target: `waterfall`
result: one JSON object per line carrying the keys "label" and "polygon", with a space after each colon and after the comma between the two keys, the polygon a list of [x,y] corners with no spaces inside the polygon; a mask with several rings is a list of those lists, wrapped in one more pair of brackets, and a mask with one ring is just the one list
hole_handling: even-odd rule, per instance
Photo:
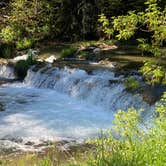
{"label": "waterfall", "polygon": [[90,74],[83,70],[77,69],[71,69],[66,67],[61,69],[54,67],[46,66],[36,71],[34,67],[29,70],[26,78],[25,79],[25,83],[31,86],[39,88],[45,88],[54,89],[59,92],[67,94],[73,98],[76,98],[80,100],[84,100],[92,104],[102,106],[105,110],[109,110],[114,111],[121,109],[125,110],[130,107],[133,107],[137,109],[143,108],[146,110],[150,109],[149,105],[145,102],[142,99],[138,94],[132,94],[128,92],[123,84],[124,76],[120,76],[116,77],[114,72],[106,70],[102,70],[94,71]]}
{"label": "waterfall", "polygon": [[[109,70],[98,70],[88,73],[84,70],[67,68],[69,67],[61,68],[46,66],[39,69],[34,66],[28,72],[24,82],[17,82],[10,84],[5,84],[0,87],[0,100],[3,104],[3,108],[5,111],[0,112],[0,149],[5,148],[11,148],[22,150],[36,149],[36,146],[41,145],[41,147],[45,147],[44,143],[49,143],[49,141],[59,141],[64,140],[81,142],[87,139],[92,138],[100,134],[102,130],[110,130],[112,126],[112,121],[114,118],[114,113],[119,109],[125,110],[130,107],[134,107],[137,109],[144,108],[146,111],[142,114],[146,121],[149,117],[148,114],[151,114],[149,110],[153,110],[153,106],[151,107],[145,102],[142,99],[138,94],[133,94],[128,92],[123,84],[125,77],[122,75],[117,77],[114,72]],[[6,67],[2,75],[6,77],[12,76],[12,69]],[[139,79],[139,77],[135,75],[136,78]]]}
{"label": "waterfall", "polygon": [[14,70],[14,67],[13,67],[6,65],[0,65],[0,77],[2,78],[11,79],[15,79],[16,78]]}

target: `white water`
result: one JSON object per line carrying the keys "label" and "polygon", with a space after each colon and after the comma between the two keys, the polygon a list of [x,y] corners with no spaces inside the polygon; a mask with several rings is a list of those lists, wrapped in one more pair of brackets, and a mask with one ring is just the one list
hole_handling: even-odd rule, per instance
{"label": "white water", "polygon": [[107,70],[103,71],[95,71],[90,75],[85,72],[87,71],[76,69],[70,69],[68,68],[62,69],[50,67],[46,67],[41,69],[37,72],[33,72],[33,69],[29,71],[25,81],[27,85],[39,88],[46,88],[53,89],[61,93],[67,94],[73,98],[80,100],[84,100],[89,103],[95,105],[101,106],[104,110],[111,111],[116,111],[119,109],[125,110],[130,107],[134,107],[138,109],[141,107],[147,110],[149,107],[142,99],[139,95],[134,95],[126,91],[124,86],[122,82],[124,78],[123,76],[115,77],[115,74],[112,72]]}
{"label": "white water", "polygon": [[43,141],[54,140],[59,140],[64,139],[81,141],[86,138],[89,138],[100,133],[102,129],[108,129],[111,127],[111,123],[113,116],[112,112],[103,111],[103,108],[94,106],[83,102],[72,99],[64,94],[62,95],[52,90],[37,89],[24,86],[21,84],[15,84],[13,85],[8,85],[0,89],[1,101],[3,100],[6,104],[6,111],[1,113],[0,114],[0,139],[11,140],[18,141],[16,140],[23,139],[22,145],[29,141],[34,142],[37,144]]}
{"label": "white water", "polygon": [[10,79],[15,79],[16,77],[14,73],[14,68],[6,65],[0,65],[0,77]]}
{"label": "white water", "polygon": [[[133,95],[126,92],[124,86],[120,82],[124,77],[115,77],[113,72],[107,71],[103,72],[103,71],[94,72],[93,75],[88,75],[85,71],[76,69],[67,69],[69,68],[62,69],[46,67],[38,71],[37,73],[30,70],[29,71],[24,84],[22,83],[12,84],[6,85],[0,88],[0,100],[5,106],[5,111],[0,113],[0,140],[2,140],[14,142],[13,147],[16,143],[19,148],[25,147],[24,144],[29,141],[38,144],[44,141],[53,141],[65,139],[66,140],[74,140],[81,141],[99,134],[104,129],[110,129],[114,112],[118,109],[126,109],[131,106],[139,108],[151,109],[138,95]],[[110,80],[118,81],[119,82],[111,84]]]}

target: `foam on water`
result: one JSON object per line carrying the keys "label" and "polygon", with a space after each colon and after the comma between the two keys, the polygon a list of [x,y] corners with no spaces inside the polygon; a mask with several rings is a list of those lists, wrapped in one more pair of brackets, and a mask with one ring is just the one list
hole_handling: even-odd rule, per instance
{"label": "foam on water", "polygon": [[0,100],[5,101],[5,105],[6,111],[0,113],[0,139],[13,140],[22,139],[21,143],[24,144],[29,141],[40,143],[41,141],[56,140],[63,139],[72,140],[72,139],[80,141],[91,137],[100,133],[102,129],[109,129],[111,126],[111,122],[113,118],[113,113],[105,111],[100,107],[93,106],[81,101],[74,100],[67,96],[59,94],[55,91],[51,90],[37,89],[23,86],[19,86],[19,84],[15,85],[10,85],[0,88],[1,95]]}
{"label": "foam on water", "polygon": [[41,68],[38,72],[34,72],[33,69],[29,70],[28,74],[25,80],[25,83],[30,86],[33,86],[39,88],[46,88],[53,89],[61,93],[67,94],[73,98],[81,100],[86,100],[86,102],[103,107],[104,110],[113,111],[117,111],[115,110],[121,109],[125,110],[130,107],[135,107],[137,110],[141,107],[146,109],[146,110],[150,109],[147,103],[145,103],[139,95],[135,95],[127,92],[122,82],[124,78],[122,76],[116,77],[114,73],[107,70],[103,71],[95,71],[90,75],[85,72],[87,71],[76,69],[72,69],[66,68],[62,69],[50,67]]}
{"label": "foam on water", "polygon": [[15,79],[16,77],[14,72],[14,68],[6,65],[0,65],[0,77],[10,79]]}

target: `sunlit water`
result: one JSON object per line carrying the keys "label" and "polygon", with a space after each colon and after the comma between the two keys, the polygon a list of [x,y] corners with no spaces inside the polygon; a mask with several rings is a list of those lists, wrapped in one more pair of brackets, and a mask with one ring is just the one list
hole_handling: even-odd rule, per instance
{"label": "sunlit water", "polygon": [[45,141],[74,140],[81,142],[89,138],[91,138],[100,134],[102,130],[111,128],[114,113],[118,109],[126,109],[130,106],[137,108],[152,109],[137,95],[133,95],[125,91],[125,87],[120,82],[114,83],[110,85],[110,80],[119,81],[124,77],[115,77],[113,72],[94,72],[91,76],[82,70],[69,69],[45,68],[36,72],[30,70],[26,78],[24,83],[7,84],[0,87],[0,102],[4,104],[5,111],[0,113],[0,147],[6,146],[7,147],[15,146],[22,149],[27,142],[32,142],[36,144],[39,144]]}
{"label": "sunlit water", "polygon": [[100,133],[102,129],[109,129],[111,126],[111,122],[113,118],[113,112],[103,111],[101,107],[96,107],[92,105],[77,101],[67,96],[59,94],[55,91],[46,89],[47,90],[41,89],[29,88],[18,84],[19,85],[11,85],[0,88],[0,100],[5,102],[5,107],[6,111],[0,113],[0,139],[11,140],[17,141],[17,140],[21,139],[23,140],[22,144],[31,141],[37,143],[44,141],[51,140],[55,140],[53,141],[64,139],[81,141],[86,138],[89,138]]}

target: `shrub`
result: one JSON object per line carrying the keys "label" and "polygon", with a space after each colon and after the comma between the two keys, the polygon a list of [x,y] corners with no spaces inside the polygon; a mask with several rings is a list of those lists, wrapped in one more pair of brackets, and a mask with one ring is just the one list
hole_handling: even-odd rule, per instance
{"label": "shrub", "polygon": [[11,58],[13,53],[13,49],[12,45],[6,44],[1,44],[0,47],[0,57],[3,58]]}
{"label": "shrub", "polygon": [[33,52],[29,52],[28,55],[29,55],[27,60],[21,60],[17,62],[16,62],[15,66],[15,70],[17,74],[18,77],[22,79],[26,76],[28,70],[31,66],[36,64],[37,63],[36,59],[32,53]]}
{"label": "shrub", "polygon": [[25,37],[22,41],[18,41],[16,44],[17,51],[18,50],[24,50],[29,48],[32,47],[32,46],[34,42],[34,41],[35,40],[31,39]]}
{"label": "shrub", "polygon": [[[133,109],[129,109],[127,112],[123,111],[119,111],[115,116],[115,120],[113,122],[114,126],[113,127],[114,134],[106,132],[107,137],[102,136],[100,139],[98,138],[89,142],[96,145],[95,151],[94,151],[85,165],[92,166],[143,166],[147,165],[152,166],[164,166],[166,162],[166,121],[166,93],[163,98],[161,103],[156,106],[156,112],[159,114],[154,118],[153,125],[147,127],[146,125],[143,126],[139,124],[143,121],[140,117],[140,113]],[[116,139],[115,136],[113,136],[116,135]]]}
{"label": "shrub", "polygon": [[60,54],[59,57],[60,59],[69,58],[74,58],[75,54],[77,50],[76,48],[70,47],[72,48],[63,49]]}
{"label": "shrub", "polygon": [[124,84],[127,89],[132,90],[136,89],[139,85],[139,82],[136,80],[130,77],[126,79],[125,78]]}
{"label": "shrub", "polygon": [[11,43],[18,39],[18,38],[20,35],[21,31],[17,28],[13,26],[7,26],[1,30],[0,36],[4,42],[9,43]]}
{"label": "shrub", "polygon": [[166,74],[165,76],[166,71],[165,67],[161,65],[159,65],[155,62],[154,62],[149,61],[145,62],[143,67],[140,70],[140,72],[142,72],[148,83],[153,85],[157,83],[159,83],[166,84]]}

